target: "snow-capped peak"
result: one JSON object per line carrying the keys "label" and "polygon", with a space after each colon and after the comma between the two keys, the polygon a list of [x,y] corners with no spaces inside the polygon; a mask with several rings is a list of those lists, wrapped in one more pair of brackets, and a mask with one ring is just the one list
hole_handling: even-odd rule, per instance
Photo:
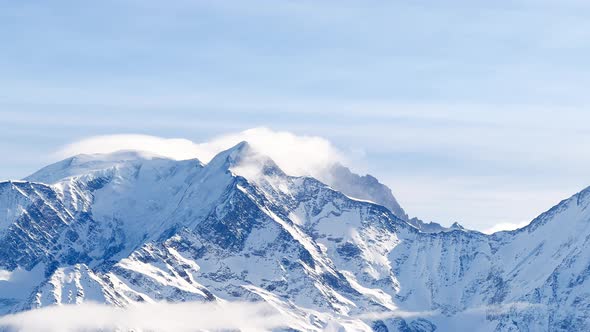
{"label": "snow-capped peak", "polygon": [[246,141],[243,141],[228,149],[217,154],[211,161],[207,163],[207,166],[213,168],[229,168],[236,165],[246,157],[251,152],[251,148]]}

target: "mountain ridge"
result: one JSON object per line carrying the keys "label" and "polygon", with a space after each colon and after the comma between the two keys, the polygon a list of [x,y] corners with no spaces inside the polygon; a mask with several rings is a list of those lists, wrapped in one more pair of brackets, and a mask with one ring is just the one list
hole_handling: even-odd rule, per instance
{"label": "mountain ridge", "polygon": [[[296,317],[298,330],[321,330],[334,323],[350,331],[416,331],[449,330],[455,323],[466,329],[486,331],[523,330],[577,330],[589,327],[588,283],[586,266],[590,255],[583,248],[590,240],[589,195],[585,190],[560,203],[534,220],[529,228],[489,235],[458,228],[436,233],[422,232],[381,204],[358,200],[314,178],[287,176],[271,159],[253,152],[247,143],[240,143],[204,164],[197,160],[177,161],[158,158],[107,161],[112,164],[69,170],[74,173],[49,185],[24,181],[13,184],[0,183],[0,212],[7,211],[0,227],[0,270],[26,275],[33,281],[15,297],[3,298],[0,313],[93,300],[123,307],[137,302],[247,300],[264,301]],[[44,168],[51,174],[35,173],[39,179],[56,179],[56,170]],[[384,319],[357,318],[365,313],[385,313]],[[398,310],[416,313],[410,317],[395,315]],[[0,290],[11,285],[11,278],[0,282]],[[573,229],[563,229],[564,222]]]}

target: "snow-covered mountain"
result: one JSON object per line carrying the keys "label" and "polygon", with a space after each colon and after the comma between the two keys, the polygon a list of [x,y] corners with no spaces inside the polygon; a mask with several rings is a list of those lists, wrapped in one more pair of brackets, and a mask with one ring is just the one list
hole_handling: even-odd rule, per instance
{"label": "snow-covered mountain", "polygon": [[370,176],[359,176],[338,165],[323,179],[287,176],[271,159],[257,153],[244,142],[215,156],[207,165],[197,160],[176,161],[138,152],[126,151],[104,155],[79,155],[46,167],[22,181],[0,182],[0,315],[53,305],[92,301],[120,306],[159,301],[263,301],[291,317],[290,330],[321,331],[330,328],[353,331],[590,331],[590,189],[584,190],[547,211],[522,229],[487,235],[459,227],[421,229],[418,219],[409,219],[388,188]]}

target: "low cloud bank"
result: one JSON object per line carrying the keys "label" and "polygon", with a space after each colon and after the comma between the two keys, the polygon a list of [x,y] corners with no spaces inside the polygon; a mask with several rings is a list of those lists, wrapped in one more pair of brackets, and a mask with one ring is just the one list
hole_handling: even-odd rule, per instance
{"label": "low cloud bank", "polygon": [[126,331],[191,332],[199,330],[225,331],[229,330],[250,331],[268,331],[274,328],[285,327],[289,325],[289,318],[281,314],[270,306],[263,303],[228,302],[224,303],[174,303],[140,304],[124,308],[88,303],[77,305],[53,306],[0,317],[0,326],[14,330],[26,332],[38,331],[43,332],[105,331],[112,331],[119,330]]}
{"label": "low cloud bank", "polygon": [[265,302],[219,302],[207,303],[187,302],[185,303],[144,303],[122,308],[102,304],[86,303],[75,305],[52,306],[0,317],[0,330],[5,327],[10,331],[36,332],[119,331],[181,332],[208,331],[269,331],[279,328],[296,327],[316,331],[369,331],[371,322],[398,318],[410,320],[421,318],[428,320],[445,330],[444,327],[459,326],[475,328],[489,321],[490,315],[499,316],[511,313],[515,314],[530,310],[546,310],[545,305],[523,302],[516,302],[468,308],[452,316],[446,316],[437,311],[424,311],[414,312],[398,310],[379,312],[370,312],[351,317],[337,315],[321,314],[326,324],[322,328],[319,320],[310,325],[304,314],[300,321],[286,310],[278,309]]}

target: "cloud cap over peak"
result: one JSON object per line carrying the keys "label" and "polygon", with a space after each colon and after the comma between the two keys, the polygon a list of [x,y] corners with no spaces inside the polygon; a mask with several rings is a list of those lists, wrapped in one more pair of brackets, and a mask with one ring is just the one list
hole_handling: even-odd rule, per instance
{"label": "cloud cap over peak", "polygon": [[132,134],[125,134],[94,136],[66,145],[54,154],[56,158],[64,158],[79,154],[106,153],[111,153],[122,150],[132,150],[143,151],[169,158],[179,160],[192,159],[196,158],[203,162],[207,163],[217,154],[245,141],[255,151],[271,158],[282,170],[291,175],[301,176],[306,175],[316,175],[326,168],[336,163],[345,161],[344,155],[326,139],[315,136],[299,136],[289,132],[276,131],[263,127],[258,127],[239,132],[216,137],[206,142],[197,143],[186,139],[176,138],[166,138],[148,135]]}

